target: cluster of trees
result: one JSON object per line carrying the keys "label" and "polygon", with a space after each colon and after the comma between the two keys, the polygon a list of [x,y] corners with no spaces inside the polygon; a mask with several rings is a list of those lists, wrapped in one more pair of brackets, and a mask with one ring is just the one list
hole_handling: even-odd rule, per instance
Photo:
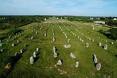
{"label": "cluster of trees", "polygon": [[106,21],[106,24],[110,26],[117,26],[117,20],[110,20]]}
{"label": "cluster of trees", "polygon": [[110,38],[116,40],[117,40],[117,28],[113,28],[109,30],[108,30],[111,34],[110,33]]}
{"label": "cluster of trees", "polygon": [[110,26],[117,26],[117,20],[112,20],[116,17],[91,17],[77,16],[69,16],[66,18],[70,21],[77,21],[88,22],[101,21],[105,21],[106,24]]}
{"label": "cluster of trees", "polygon": [[91,19],[89,17],[77,16],[70,16],[66,18],[70,21],[76,21],[89,22],[93,22],[93,20],[89,20]]}
{"label": "cluster of trees", "polygon": [[115,40],[117,40],[117,28],[112,28],[106,31],[100,30],[99,32],[103,34],[109,38]]}
{"label": "cluster of trees", "polygon": [[106,24],[110,26],[117,26],[117,20],[114,20],[114,18],[117,19],[116,17],[101,17],[100,20],[105,21]]}
{"label": "cluster of trees", "polygon": [[44,20],[45,16],[0,16],[0,29],[4,29],[13,27],[17,27],[21,26],[34,22],[42,22]]}

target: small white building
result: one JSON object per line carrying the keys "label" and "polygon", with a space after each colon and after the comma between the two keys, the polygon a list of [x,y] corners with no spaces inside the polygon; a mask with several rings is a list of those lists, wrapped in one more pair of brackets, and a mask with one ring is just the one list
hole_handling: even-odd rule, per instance
{"label": "small white building", "polygon": [[105,25],[105,21],[94,21],[95,24],[98,25],[100,24]]}

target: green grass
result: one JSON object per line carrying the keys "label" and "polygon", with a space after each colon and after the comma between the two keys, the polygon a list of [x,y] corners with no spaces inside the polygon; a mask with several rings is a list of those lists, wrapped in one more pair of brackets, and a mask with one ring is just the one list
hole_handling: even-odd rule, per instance
{"label": "green grass", "polygon": [[[21,27],[20,28],[24,30],[21,34],[21,36],[19,35],[12,37],[11,39],[7,38],[4,40],[5,46],[4,44],[4,48],[8,49],[3,53],[0,53],[0,68],[2,71],[5,65],[4,61],[8,59],[5,57],[13,55],[26,45],[26,44],[29,45],[21,58],[16,64],[14,68],[7,78],[110,78],[117,78],[117,58],[114,56],[117,54],[116,49],[117,51],[117,42],[112,40],[108,39],[107,37],[97,31],[102,30],[108,30],[109,28],[101,26],[95,26],[95,30],[92,30],[92,27],[93,23],[87,23],[75,22],[71,22],[64,20],[47,20],[47,23],[32,23],[28,25]],[[37,47],[40,48],[40,52],[39,59],[32,65],[29,64],[29,59],[32,54]],[[99,71],[97,71],[93,63],[92,54],[96,53],[94,54],[96,54],[99,61],[102,65],[102,69]],[[68,49],[64,48],[64,44],[66,44],[67,40],[62,32],[59,27],[60,26],[67,35],[70,40],[71,38],[70,45],[71,43],[71,48]],[[60,54],[57,59],[54,59],[52,49],[53,45],[57,47],[57,52]],[[108,50],[104,50],[103,48],[98,46],[98,43],[101,42],[104,44],[108,44]],[[63,65],[56,68],[54,65],[56,64],[58,59],[63,59]],[[14,47],[11,46],[12,43],[16,42],[16,40],[20,40],[22,42],[21,43]],[[52,43],[52,29],[55,33],[56,42]],[[74,32],[75,34],[84,40],[84,42],[82,42],[76,37],[72,34],[71,35],[70,31]],[[78,59],[75,60],[70,58],[70,52],[74,53],[77,58]],[[74,66],[76,60],[79,60],[80,63],[79,68],[76,69]],[[63,69],[61,70],[68,72],[65,74],[61,75],[58,69]],[[90,45],[88,49],[87,47],[86,49],[85,44],[87,41]],[[95,40],[93,43],[92,41],[87,39],[87,37],[91,37],[90,38]],[[29,39],[33,34],[34,38],[33,40],[29,40]],[[47,31],[47,37],[44,37],[44,32]],[[32,31],[37,31],[38,33],[37,35]],[[0,30],[0,31],[8,33],[6,32],[8,31],[3,30],[5,31]],[[113,41],[114,43],[115,44],[111,44],[109,43]],[[7,43],[6,39],[10,40]],[[0,33],[1,36],[3,34],[1,33]],[[40,29],[41,27],[41,31]],[[107,43],[106,41],[107,39]]]}

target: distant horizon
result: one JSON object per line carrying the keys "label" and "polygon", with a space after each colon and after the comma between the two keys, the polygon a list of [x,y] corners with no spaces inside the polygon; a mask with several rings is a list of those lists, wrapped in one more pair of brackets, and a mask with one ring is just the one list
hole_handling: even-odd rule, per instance
{"label": "distant horizon", "polygon": [[52,1],[48,0],[1,0],[0,3],[0,15],[29,15],[46,15],[53,16],[51,15],[62,16],[91,16],[98,17],[96,16],[101,17],[99,16],[104,17],[117,17],[117,0],[50,0]]}
{"label": "distant horizon", "polygon": [[0,15],[1,16],[59,16],[57,17],[62,16],[68,16],[81,17],[113,17],[117,18],[117,16],[90,16],[86,15],[88,16],[83,15],[85,16],[81,15],[83,16],[77,15],[30,15],[26,14],[28,15]]}

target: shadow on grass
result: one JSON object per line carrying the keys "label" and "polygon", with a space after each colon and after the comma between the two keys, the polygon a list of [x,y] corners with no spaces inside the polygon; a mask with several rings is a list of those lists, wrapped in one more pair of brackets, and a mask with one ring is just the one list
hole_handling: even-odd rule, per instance
{"label": "shadow on grass", "polygon": [[[3,69],[1,74],[0,72],[0,78],[7,78],[7,77],[14,68],[16,64],[20,59],[22,56],[22,54],[25,52],[21,53],[17,53],[13,56],[8,56],[8,57],[5,63],[5,67]],[[26,47],[22,50],[25,51],[27,50],[25,48],[29,47],[27,46],[29,45],[25,45],[25,46]]]}
{"label": "shadow on grass", "polygon": [[106,31],[101,30],[97,31],[104,35],[108,38],[113,40],[117,40],[117,28],[112,28]]}
{"label": "shadow on grass", "polygon": [[8,57],[8,61],[1,74],[0,73],[0,78],[7,78],[7,77],[9,74],[14,68],[17,62],[22,56],[22,54],[18,54],[15,56],[10,56]]}

